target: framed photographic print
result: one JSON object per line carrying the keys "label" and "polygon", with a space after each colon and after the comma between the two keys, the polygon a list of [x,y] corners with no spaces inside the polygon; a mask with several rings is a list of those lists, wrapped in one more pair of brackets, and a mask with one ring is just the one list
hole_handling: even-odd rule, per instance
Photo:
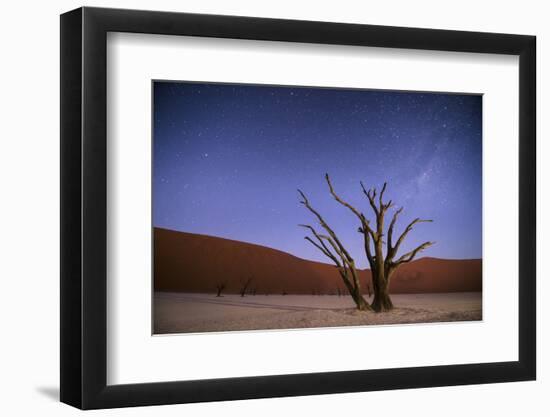
{"label": "framed photographic print", "polygon": [[145,11],[83,8],[61,15],[61,239],[61,401],[85,409],[531,380],[536,376],[535,257],[535,38],[530,36]]}

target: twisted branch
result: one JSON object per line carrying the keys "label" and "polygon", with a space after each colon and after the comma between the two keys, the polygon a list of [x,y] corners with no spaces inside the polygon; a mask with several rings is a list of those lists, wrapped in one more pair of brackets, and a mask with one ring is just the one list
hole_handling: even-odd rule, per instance
{"label": "twisted branch", "polygon": [[433,220],[424,219],[416,218],[406,227],[404,231],[398,239],[395,245],[392,249],[392,253],[394,256],[397,252],[400,246],[409,232],[410,232],[415,224],[420,223],[429,222],[433,222]]}
{"label": "twisted branch", "polygon": [[391,260],[395,255],[395,253],[393,253],[392,240],[393,233],[396,222],[398,217],[403,210],[403,206],[401,208],[395,211],[393,215],[392,219],[388,228],[387,250],[387,257]]}
{"label": "twisted branch", "polygon": [[377,217],[379,214],[378,208],[376,205],[375,200],[377,193],[376,188],[371,189],[367,190],[364,185],[362,181],[360,181],[360,184],[363,192],[368,199],[371,206]]}
{"label": "twisted branch", "polygon": [[300,190],[298,190],[303,199],[301,202],[306,208],[316,216],[319,221],[321,225],[329,234],[339,249],[344,255],[347,260],[353,262],[353,258],[352,258],[338,238],[335,233],[325,221],[321,215],[311,206],[307,198],[304,193]]}
{"label": "twisted branch", "polygon": [[418,253],[431,246],[436,242],[432,242],[428,241],[429,242],[425,242],[419,246],[415,249],[405,254],[398,259],[394,264],[395,266],[412,261],[417,254]]}
{"label": "twisted branch", "polygon": [[375,232],[370,228],[369,223],[364,214],[338,196],[335,191],[331,182],[328,172],[325,176],[326,181],[329,187],[330,194],[332,195],[337,202],[346,207],[356,215],[360,219],[362,229],[370,233],[375,237]]}

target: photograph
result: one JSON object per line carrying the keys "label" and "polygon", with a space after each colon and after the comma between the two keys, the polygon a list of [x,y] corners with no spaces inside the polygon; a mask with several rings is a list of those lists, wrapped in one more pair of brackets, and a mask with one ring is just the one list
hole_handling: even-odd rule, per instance
{"label": "photograph", "polygon": [[[35,390],[30,396],[17,389],[8,402],[9,409],[63,407],[67,413],[130,407],[137,413],[181,414],[181,410],[239,416],[265,414],[300,414],[302,410],[330,416],[352,408],[387,414],[389,397],[393,414],[436,416],[449,409],[453,416],[508,414],[542,409],[548,385],[541,384],[537,345],[548,336],[536,318],[550,303],[537,303],[537,264],[541,193],[537,146],[540,41],[550,30],[541,14],[524,4],[494,13],[493,7],[438,9],[377,4],[353,7],[298,4],[267,11],[229,4],[152,10],[148,5],[99,7],[64,4],[56,26],[46,4],[30,23],[41,30],[21,33],[25,42],[12,42],[20,77],[6,77],[15,91],[10,106],[23,112],[7,142],[23,147],[23,164],[8,151],[8,181],[17,192],[8,200],[23,217],[5,216],[15,232],[9,247],[23,248],[6,277],[20,286],[10,293],[6,313],[17,352],[42,344],[30,367],[15,360],[6,380]],[[21,94],[38,62],[46,55],[56,61],[40,66],[39,94]],[[49,125],[59,131],[58,145],[51,147],[44,135]],[[57,191],[41,184],[53,167]],[[36,116],[29,118],[28,97],[38,100]],[[39,244],[40,228],[57,226]],[[54,222],[42,206],[50,196]],[[50,263],[56,283],[43,276]],[[27,176],[27,187],[12,181]],[[458,391],[469,400],[455,402]]]}
{"label": "photograph", "polygon": [[481,321],[482,317],[482,94],[426,92],[154,80],[152,110],[153,334],[189,333]]}

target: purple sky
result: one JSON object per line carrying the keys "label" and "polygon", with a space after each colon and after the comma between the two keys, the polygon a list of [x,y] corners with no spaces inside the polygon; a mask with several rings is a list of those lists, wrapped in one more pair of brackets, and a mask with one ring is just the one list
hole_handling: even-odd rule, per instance
{"label": "purple sky", "polygon": [[305,192],[313,206],[321,212],[354,256],[360,267],[367,266],[355,217],[331,198],[324,180],[325,171],[329,173],[337,192],[372,218],[369,203],[361,192],[360,179],[368,187],[379,186],[388,181],[386,196],[404,209],[397,224],[397,234],[414,217],[431,218],[435,223],[418,224],[402,246],[401,254],[426,240],[437,241],[422,255],[445,258],[481,258],[482,254],[482,96],[337,89],[173,82],[154,82],[154,116],[153,217],[154,226],[239,240],[271,247],[308,259],[331,262],[303,239],[306,231],[296,225],[300,223],[315,224],[313,217],[299,202],[297,187]]}

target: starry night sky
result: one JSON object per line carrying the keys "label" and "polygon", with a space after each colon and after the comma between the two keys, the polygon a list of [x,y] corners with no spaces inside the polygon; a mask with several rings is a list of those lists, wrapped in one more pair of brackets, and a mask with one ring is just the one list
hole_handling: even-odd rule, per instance
{"label": "starry night sky", "polygon": [[423,223],[416,226],[402,246],[401,254],[428,240],[438,242],[420,255],[445,258],[482,258],[482,97],[474,95],[398,92],[389,91],[172,82],[155,81],[154,85],[153,192],[153,224],[157,227],[216,236],[268,246],[304,258],[330,263],[320,252],[304,240],[305,230],[296,225],[303,223],[315,224],[314,218],[299,202],[298,188],[304,191],[313,206],[320,211],[354,256],[359,267],[367,267],[356,217],[329,196],[324,174],[328,172],[338,193],[373,219],[370,207],[360,188],[360,179],[369,188],[388,182],[386,197],[404,209],[397,224],[397,237],[408,222],[417,217],[433,219],[435,223]]}

